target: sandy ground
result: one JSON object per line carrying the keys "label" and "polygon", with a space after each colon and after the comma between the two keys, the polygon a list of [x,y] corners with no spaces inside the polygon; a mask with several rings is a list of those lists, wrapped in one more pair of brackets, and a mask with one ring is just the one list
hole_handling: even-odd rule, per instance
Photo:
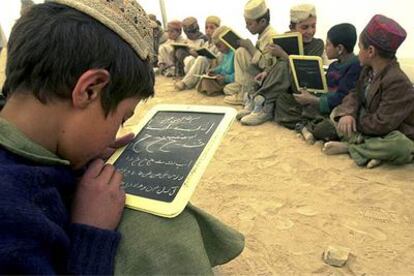
{"label": "sandy ground", "polygon": [[[360,168],[347,156],[327,156],[321,152],[321,145],[310,146],[297,137],[295,133],[270,122],[257,127],[246,127],[235,122],[223,140],[200,182],[192,199],[192,203],[206,210],[244,234],[246,238],[246,249],[237,259],[217,269],[218,275],[283,275],[319,273],[324,275],[405,274],[414,274],[414,170],[414,164],[402,167],[384,166],[371,170]],[[136,117],[131,121],[138,121],[149,108],[160,103],[215,105],[224,105],[223,96],[207,97],[194,90],[178,92],[174,90],[172,79],[157,76],[156,97],[138,107]],[[328,245],[350,247],[352,256],[344,268],[331,267],[322,261],[321,254]]]}
{"label": "sandy ground", "polygon": [[[295,133],[270,122],[257,127],[245,127],[235,122],[223,140],[200,182],[191,201],[243,233],[246,238],[246,249],[237,259],[215,270],[220,275],[288,275],[316,273],[326,275],[405,275],[414,273],[414,169],[414,164],[402,167],[382,166],[373,170],[357,167],[348,156],[326,156],[320,150],[320,145],[309,146],[296,137]],[[143,114],[153,106],[160,103],[215,105],[224,105],[222,96],[206,97],[193,90],[178,92],[174,91],[172,80],[157,76],[156,97],[138,107],[137,114],[128,124],[139,121]],[[351,248],[352,256],[344,268],[335,268],[325,264],[321,259],[322,252],[329,245],[337,245]],[[4,61],[0,65],[0,86],[2,81]]]}

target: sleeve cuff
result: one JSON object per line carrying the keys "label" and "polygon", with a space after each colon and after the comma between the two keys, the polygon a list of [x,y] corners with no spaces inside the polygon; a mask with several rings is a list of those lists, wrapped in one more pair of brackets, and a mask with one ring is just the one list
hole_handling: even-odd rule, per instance
{"label": "sleeve cuff", "polygon": [[319,101],[319,108],[321,113],[324,114],[329,114],[331,110],[330,109],[328,103],[328,96],[324,94],[320,96]]}
{"label": "sleeve cuff", "polygon": [[82,224],[72,224],[70,227],[70,239],[71,247],[68,265],[68,268],[71,273],[80,274],[113,274],[114,263],[114,259],[119,243],[121,236],[118,232],[102,229]]}

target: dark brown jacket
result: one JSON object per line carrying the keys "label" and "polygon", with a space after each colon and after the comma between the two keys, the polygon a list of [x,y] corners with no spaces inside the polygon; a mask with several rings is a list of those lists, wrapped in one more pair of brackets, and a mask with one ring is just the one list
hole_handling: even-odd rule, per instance
{"label": "dark brown jacket", "polygon": [[342,103],[335,111],[335,119],[338,120],[341,116],[350,115],[357,119],[357,125],[358,131],[365,135],[374,136],[384,136],[392,131],[398,130],[414,141],[414,90],[413,85],[405,74],[400,68],[398,63],[395,59],[379,73],[372,80],[365,98],[364,91],[369,81],[372,69],[368,67],[364,68],[358,81],[355,88],[345,97]]}

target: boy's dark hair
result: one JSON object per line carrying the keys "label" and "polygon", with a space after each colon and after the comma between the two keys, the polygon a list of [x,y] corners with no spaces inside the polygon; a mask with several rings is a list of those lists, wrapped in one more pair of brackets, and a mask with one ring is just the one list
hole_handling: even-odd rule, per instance
{"label": "boy's dark hair", "polygon": [[267,24],[265,25],[269,25],[270,23],[270,10],[268,9],[266,13],[262,16],[256,19],[256,22],[259,23],[262,19],[266,20]]}
{"label": "boy's dark hair", "polygon": [[335,47],[339,45],[339,44],[343,45],[346,50],[348,53],[352,53],[357,40],[357,35],[356,28],[351,24],[347,23],[343,23],[334,26],[330,28],[327,34],[328,38]]}
{"label": "boy's dark hair", "polygon": [[385,51],[377,47],[371,43],[369,41],[364,32],[362,32],[360,36],[360,41],[365,50],[366,49],[370,46],[371,46],[375,47],[376,51],[377,55],[385,59],[394,59],[395,57],[396,52]]}
{"label": "boy's dark hair", "polygon": [[9,39],[6,72],[6,79],[3,91],[8,96],[12,93],[17,93],[24,90],[31,91],[37,99],[43,103],[56,99],[69,99],[79,77],[89,69],[106,69],[110,74],[110,81],[103,90],[101,96],[102,106],[106,115],[115,109],[122,100],[135,97],[145,99],[154,95],[154,75],[152,67],[149,61],[143,61],[126,42],[110,29],[88,15],[63,5],[48,2],[44,4],[35,5],[15,23]]}

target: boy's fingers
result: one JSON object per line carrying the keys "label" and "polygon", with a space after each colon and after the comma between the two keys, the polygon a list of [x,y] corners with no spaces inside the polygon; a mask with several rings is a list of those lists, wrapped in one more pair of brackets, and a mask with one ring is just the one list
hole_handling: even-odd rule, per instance
{"label": "boy's fingers", "polygon": [[118,148],[126,145],[134,139],[135,135],[134,133],[129,133],[115,140],[113,144],[110,145],[110,147],[114,148]]}
{"label": "boy's fingers", "polygon": [[104,161],[100,159],[97,159],[90,163],[90,164],[84,175],[86,176],[84,177],[94,178],[98,177],[100,174],[104,166]]}
{"label": "boy's fingers", "polygon": [[106,164],[103,168],[101,172],[98,177],[99,179],[107,184],[109,184],[110,180],[112,177],[115,171],[115,167],[109,164]]}

